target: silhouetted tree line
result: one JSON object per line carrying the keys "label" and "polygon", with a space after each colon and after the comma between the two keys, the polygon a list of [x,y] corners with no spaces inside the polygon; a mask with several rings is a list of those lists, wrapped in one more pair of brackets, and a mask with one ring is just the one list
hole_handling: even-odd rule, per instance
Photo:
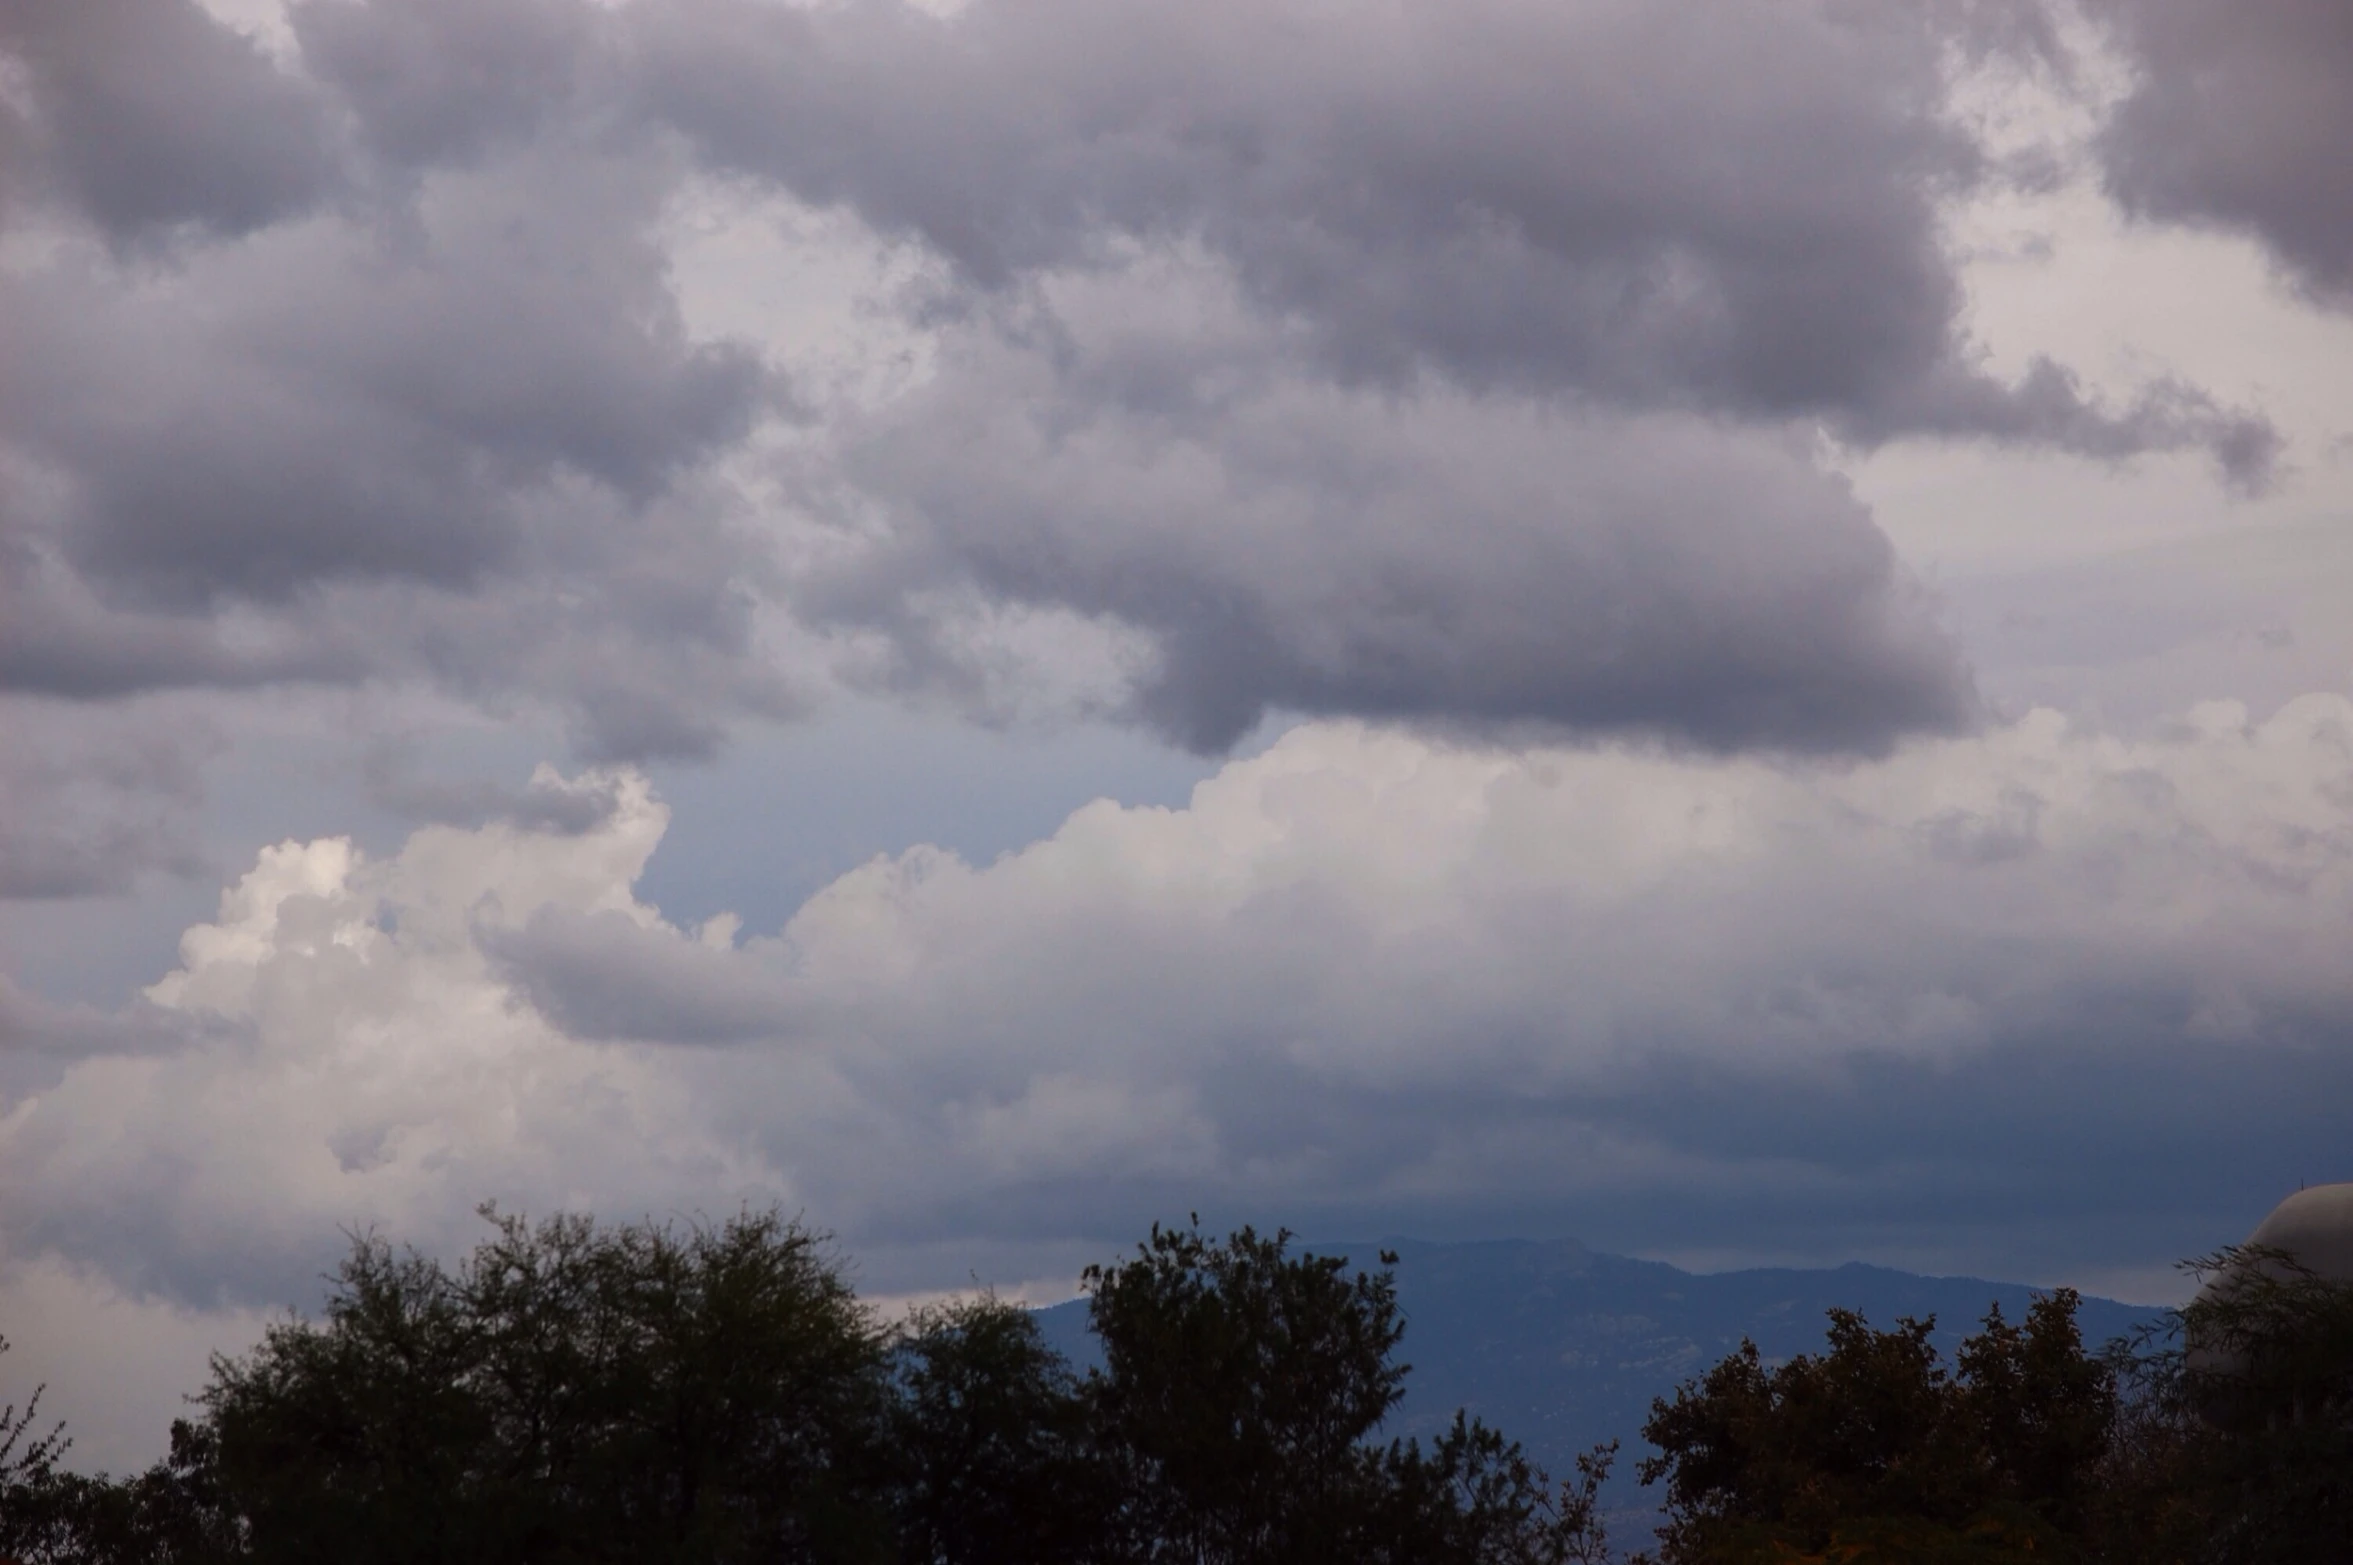
{"label": "silhouetted tree line", "polygon": [[[713,1226],[603,1225],[568,1216],[534,1226],[489,1212],[494,1234],[456,1269],[365,1236],[340,1266],[322,1317],[278,1324],[251,1354],[219,1360],[161,1464],[120,1480],[65,1472],[63,1436],[29,1406],[0,1410],[0,1557],[37,1565],[509,1562],[891,1562],[895,1565],[1385,1565],[1595,1565],[1613,1559],[1598,1501],[1616,1447],[1593,1451],[1558,1485],[1499,1433],[1462,1415],[1432,1444],[1376,1438],[1406,1376],[1390,1255],[1376,1271],[1290,1249],[1287,1235],[1157,1228],[1132,1257],[1085,1274],[1102,1366],[1080,1375],[1045,1343],[1027,1310],[987,1297],[931,1308],[889,1327],[860,1304],[820,1237],[770,1212]],[[1995,1309],[1947,1366],[1921,1320],[1882,1329],[1833,1311],[1825,1351],[1769,1365],[1750,1344],[1653,1406],[1640,1478],[1664,1493],[1657,1565],[1823,1561],[2307,1562],[2353,1559],[2353,1291],[2309,1277],[2276,1253],[2229,1250],[2198,1264],[2221,1284],[2141,1340],[2088,1352],[2064,1289],[2012,1324]]]}

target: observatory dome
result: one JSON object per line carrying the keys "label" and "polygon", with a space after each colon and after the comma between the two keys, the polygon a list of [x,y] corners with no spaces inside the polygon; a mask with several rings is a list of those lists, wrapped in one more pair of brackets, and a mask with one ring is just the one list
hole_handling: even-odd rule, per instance
{"label": "observatory dome", "polygon": [[[2252,1317],[2239,1317],[2230,1307],[2245,1296],[2240,1291],[2260,1279],[2296,1287],[2300,1273],[2335,1290],[2353,1284],[2353,1182],[2303,1188],[2279,1203],[2250,1234],[2243,1247],[2271,1253],[2238,1256],[2232,1264],[2208,1275],[2187,1320],[2185,1366],[2197,1380],[2192,1392],[2201,1415],[2224,1428],[2238,1426],[2258,1411],[2240,1388],[2255,1366],[2247,1330],[2262,1338],[2284,1326],[2300,1330],[2298,1313],[2279,1316],[2263,1304],[2260,1290],[2253,1297],[2257,1307]],[[2272,1340],[2269,1347],[2275,1359],[2282,1344]]]}
{"label": "observatory dome", "polygon": [[2254,1229],[2246,1244],[2281,1250],[2322,1280],[2353,1283],[2353,1183],[2336,1183],[2305,1188],[2287,1197]]}

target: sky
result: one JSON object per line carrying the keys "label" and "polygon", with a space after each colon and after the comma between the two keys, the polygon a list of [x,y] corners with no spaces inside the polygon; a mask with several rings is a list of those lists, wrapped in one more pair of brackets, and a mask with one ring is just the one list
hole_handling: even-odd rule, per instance
{"label": "sky", "polygon": [[2353,1178],[2353,143],[2353,8],[2302,0],[0,0],[0,1334],[0,1396],[45,1379],[91,1466],[146,1461],[207,1359],[306,1304],[354,1231],[457,1254],[484,1232],[475,1209],[688,1218],[774,1203],[829,1231],[877,1299],[983,1284],[1046,1300],[1163,1219],[1288,1226],[1317,1237],[1560,1237],[1699,1267],[1858,1261],[2176,1299],[2175,1261],[2237,1239],[2298,1184]]}

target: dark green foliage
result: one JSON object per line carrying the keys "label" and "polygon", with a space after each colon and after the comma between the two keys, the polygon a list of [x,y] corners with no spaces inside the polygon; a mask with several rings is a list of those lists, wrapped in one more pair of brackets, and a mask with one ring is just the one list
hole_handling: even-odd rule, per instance
{"label": "dark green foliage", "polygon": [[117,1482],[62,1471],[57,1464],[71,1445],[60,1426],[40,1429],[37,1390],[20,1413],[13,1405],[0,1409],[0,1558],[30,1565],[218,1565],[236,1557],[242,1539],[213,1486],[212,1450],[207,1430],[180,1420],[172,1426],[170,1456],[146,1474]]}
{"label": "dark green foliage", "polygon": [[[817,1237],[769,1212],[717,1225],[600,1227],[584,1217],[529,1224],[485,1210],[492,1235],[455,1269],[367,1236],[356,1241],[319,1320],[287,1320],[246,1357],[221,1360],[162,1464],[121,1481],[64,1472],[65,1438],[28,1405],[0,1409],[0,1557],[37,1565],[438,1564],[818,1565],[1602,1565],[1610,1556],[1596,1504],[1615,1446],[1590,1452],[1558,1487],[1510,1440],[1464,1415],[1428,1444],[1379,1438],[1407,1375],[1391,1256],[1377,1270],[1291,1249],[1288,1235],[1157,1228],[1132,1257],[1086,1274],[1103,1367],[1076,1377],[1025,1310],[988,1297],[918,1312],[896,1333],[878,1327]],[[1748,1344],[1652,1408],[1644,1483],[1664,1485],[1663,1565],[1846,1561],[2307,1565],[2353,1558],[2353,1288],[2316,1279],[2276,1253],[2236,1249],[2197,1265],[2212,1284],[2161,1333],[2087,1354],[2070,1291],[2041,1298],[2015,1323],[1995,1308],[1947,1364],[1922,1320],[1875,1330],[1856,1312],[1832,1311],[1826,1349],[1774,1364]]]}
{"label": "dark green foliage", "polygon": [[1670,1563],[1828,1557],[1976,1560],[2065,1556],[2082,1528],[2117,1413],[2113,1370],[2085,1353],[2075,1323],[2076,1295],[2063,1289],[2035,1303],[2022,1326],[2005,1322],[1997,1308],[1960,1351],[1957,1374],[1946,1367],[1928,1340],[1934,1323],[1904,1319],[1892,1330],[1874,1330],[1853,1312],[1832,1311],[1827,1351],[1768,1368],[1750,1344],[1656,1407],[1643,1433],[1661,1452],[1641,1468],[1645,1483],[1665,1482],[1667,1521],[1659,1542]]}
{"label": "dark green foliage", "polygon": [[1376,1522],[1368,1530],[1367,1560],[1395,1562],[1457,1562],[1461,1565],[1603,1565],[1613,1559],[1596,1499],[1616,1456],[1615,1442],[1576,1458],[1577,1477],[1557,1490],[1516,1444],[1458,1411],[1451,1428],[1426,1451],[1413,1444],[1393,1444],[1384,1455],[1386,1494]]}
{"label": "dark green foliage", "polygon": [[909,1565],[1054,1565],[1088,1559],[1101,1538],[1111,1497],[1108,1476],[1091,1440],[1091,1408],[1069,1366],[1044,1343],[1030,1311],[990,1297],[916,1313],[892,1355],[898,1399],[892,1426],[900,1476],[901,1558]]}
{"label": "dark green foliage", "polygon": [[457,1272],[367,1238],[353,1246],[323,1320],[275,1326],[253,1355],[219,1363],[204,1399],[222,1486],[249,1527],[254,1560],[374,1562],[854,1560],[888,1556],[880,1490],[886,1403],[881,1338],[814,1236],[772,1214],[748,1214],[719,1226],[601,1228],[581,1217],[532,1226],[488,1212],[496,1232]]}
{"label": "dark green foliage", "polygon": [[2142,1340],[2089,1355],[2074,1326],[2075,1296],[2063,1290],[2037,1303],[2021,1325],[1991,1314],[1948,1371],[1928,1346],[1922,1322],[1875,1332],[1856,1316],[1834,1311],[1828,1352],[1769,1368],[1748,1348],[1656,1408],[1645,1432],[1662,1454],[1643,1465],[1645,1482],[1665,1481],[1668,1521],[1660,1540],[1668,1565],[1753,1561],[2094,1561],[2130,1565],[2335,1565],[2353,1554],[2353,1288],[2318,1280],[2278,1254],[2231,1249],[2192,1266],[2217,1284]]}
{"label": "dark green foliage", "polygon": [[1120,1560],[1198,1565],[1379,1565],[1387,1561],[1503,1565],[1599,1558],[1600,1534],[1591,1499],[1601,1474],[1589,1473],[1583,1490],[1557,1497],[1516,1446],[1462,1418],[1432,1449],[1370,1440],[1399,1397],[1407,1367],[1391,1359],[1404,1331],[1390,1271],[1356,1271],[1343,1257],[1290,1254],[1288,1233],[1263,1236],[1246,1227],[1220,1242],[1205,1237],[1196,1226],[1158,1228],[1130,1261],[1087,1271],[1092,1327],[1102,1341],[1104,1368],[1088,1385],[1116,1504],[1106,1542]]}
{"label": "dark green foliage", "polygon": [[2079,1532],[2087,1519],[2115,1427],[2118,1399],[2114,1367],[2086,1352],[2076,1321],[2078,1295],[2062,1288],[2034,1303],[2020,1326],[2005,1321],[1998,1308],[1988,1312],[1978,1334],[1966,1340],[1957,1354],[1959,1377],[1955,1399],[1962,1450],[1982,1467],[1981,1489],[1986,1505],[2012,1507],[2031,1515],[2040,1527],[2063,1536]]}
{"label": "dark green foliage", "polygon": [[1157,1229],[1133,1259],[1087,1273],[1106,1368],[1081,1380],[1044,1342],[1030,1313],[987,1297],[918,1313],[893,1337],[876,1328],[814,1236],[770,1213],[686,1229],[559,1218],[534,1227],[485,1209],[494,1234],[455,1270],[367,1235],[354,1242],[320,1320],[288,1320],[244,1358],[216,1360],[199,1419],[175,1426],[171,1459],[120,1482],[59,1473],[60,1435],[36,1436],[33,1410],[0,1418],[0,1538],[32,1565],[456,1565],[695,1565],[891,1561],[914,1565],[1569,1565],[1605,1557],[1594,1502],[1607,1456],[1580,1464],[1579,1482],[1557,1492],[1514,1443],[1464,1418],[1429,1447],[1374,1439],[1407,1371],[1391,1358],[1403,1332],[1390,1273],[1289,1252],[1288,1237]]}
{"label": "dark green foliage", "polygon": [[34,1522],[31,1538],[18,1534],[7,1542],[27,1565],[223,1565],[244,1558],[244,1528],[221,1494],[209,1428],[183,1420],[172,1425],[170,1455],[145,1473],[119,1481],[51,1471],[35,1492],[0,1493],[0,1518],[17,1513]]}
{"label": "dark green foliage", "polygon": [[2317,1277],[2281,1252],[2249,1246],[2226,1249],[2187,1265],[2207,1286],[2169,1325],[2117,1359],[2132,1394],[2126,1411],[2131,1433],[2112,1479],[2117,1491],[2134,1496],[2148,1519],[2149,1556],[2229,1565],[2330,1565],[2353,1553],[2353,1286]]}
{"label": "dark green foliage", "polygon": [[[56,1463],[70,1446],[61,1424],[42,1429],[39,1408],[45,1388],[35,1388],[21,1411],[12,1403],[0,1407],[0,1557],[45,1558],[59,1542],[64,1523],[59,1496]],[[0,1356],[8,1351],[6,1339],[0,1336]]]}
{"label": "dark green foliage", "polygon": [[499,1551],[485,1533],[499,1515],[482,1339],[466,1316],[457,1281],[433,1262],[366,1240],[344,1262],[323,1324],[296,1321],[273,1327],[261,1347],[242,1361],[221,1361],[205,1395],[221,1476],[255,1531],[255,1555],[263,1560],[317,1558],[347,1548],[355,1565],[380,1559],[456,1560],[467,1550]]}
{"label": "dark green foliage", "polygon": [[1403,1330],[1387,1275],[1351,1271],[1342,1257],[1287,1255],[1288,1234],[1264,1237],[1245,1227],[1225,1242],[1158,1225],[1132,1260],[1087,1272],[1092,1327],[1102,1341],[1106,1369],[1093,1389],[1106,1449],[1120,1468],[1123,1529],[1138,1559],[1233,1562],[1354,1558],[1351,1519],[1362,1515],[1376,1460],[1364,1442],[1398,1398],[1405,1367],[1389,1361]]}

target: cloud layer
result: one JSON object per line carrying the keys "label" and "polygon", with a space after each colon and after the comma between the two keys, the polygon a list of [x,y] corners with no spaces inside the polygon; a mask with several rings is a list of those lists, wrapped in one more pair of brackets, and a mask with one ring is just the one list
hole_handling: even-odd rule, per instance
{"label": "cloud layer", "polygon": [[[1866,749],[1967,721],[1974,697],[1921,597],[1809,443],[1965,438],[2116,458],[2202,448],[2240,485],[2262,483],[2278,442],[2265,421],[2162,374],[2108,399],[2048,358],[1999,377],[1970,334],[1944,214],[2022,177],[1953,106],[1966,61],[2023,71],[2054,46],[2033,8],[1654,4],[1163,5],[981,0],[944,17],[888,0],[806,10],[737,0],[309,0],[289,7],[283,47],[264,47],[187,0],[55,5],[1,5],[5,380],[0,392],[0,688],[71,701],[301,683],[427,685],[495,710],[552,708],[597,757],[708,753],[736,723],[790,714],[838,679],[1001,714],[1047,688],[1214,750],[1275,708],[1507,730],[1641,730],[1707,745]],[[865,293],[896,345],[885,392],[848,394],[792,341],[690,330],[676,280],[680,211],[715,189],[835,214],[893,278]],[[2207,146],[2215,120],[2157,113],[2183,22],[2154,5],[2114,13],[2150,72],[2110,138],[2123,200],[2199,222],[2225,209],[2134,173],[2133,148]],[[2268,216],[2257,224],[2309,271],[2319,253]]]}
{"label": "cloud layer", "polygon": [[[1014,605],[1122,627],[1133,646],[1129,709],[1180,744],[1224,750],[1273,708],[1545,732],[1643,730],[1723,748],[1869,749],[1906,730],[1958,728],[1975,717],[1969,674],[1867,512],[1792,439],[1735,433],[1687,415],[1571,413],[1432,391],[1410,401],[1300,378],[1279,354],[1251,347],[1254,325],[1229,292],[1172,263],[1133,277],[1067,282],[1045,296],[1056,329],[1042,342],[984,329],[951,334],[930,383],[853,426],[844,464],[877,540],[806,576],[797,602],[808,619],[888,630],[892,678],[917,682],[969,674],[973,605]],[[1140,306],[1176,298],[1187,304],[1178,323],[1156,323]]]}
{"label": "cloud layer", "polygon": [[22,96],[9,104],[4,141],[11,196],[60,198],[82,212],[112,244],[133,249],[160,243],[182,229],[231,238],[311,208],[329,192],[336,178],[330,106],[307,83],[279,69],[253,41],[221,25],[197,5],[169,0],[97,0],[66,6],[11,0],[0,8],[0,46],[21,68]]}
{"label": "cloud layer", "polygon": [[983,288],[1101,259],[1119,243],[1198,243],[1326,371],[1346,382],[1409,385],[1430,374],[1465,387],[1780,418],[1815,417],[1864,442],[1923,432],[2041,443],[2103,455],[2206,443],[2239,479],[2256,481],[2270,454],[2265,426],[2180,385],[2158,385],[2131,410],[2100,410],[2049,360],[2012,386],[1984,374],[1960,325],[1961,287],[1939,232],[1939,205],[2002,175],[1947,109],[1953,51],[2004,39],[2023,52],[2045,34],[2019,6],[2009,25],[1968,28],[1946,7],[1656,3],[1381,5],[1348,12],[1313,3],[1100,4],[1079,0],[984,0],[944,22],[890,4],[803,11],[703,0],[644,32],[654,104],[720,164],[774,179],[809,201],[848,203],[884,232],[916,234]]}
{"label": "cloud layer", "polygon": [[1831,771],[1610,749],[1468,749],[1350,725],[1309,726],[1215,776],[1182,811],[1090,805],[1052,837],[985,867],[921,848],[845,875],[774,934],[745,939],[732,918],[680,929],[632,894],[667,814],[628,773],[536,785],[601,812],[598,825],[431,827],[379,862],[334,839],[272,847],[182,944],[182,964],[111,1030],[88,1016],[19,1008],[21,1090],[0,1125],[0,1173],[16,1193],[0,1242],[185,1298],[297,1296],[332,1225],[377,1220],[432,1243],[461,1241],[476,1200],[658,1211],[779,1198],[840,1229],[892,1281],[919,1285],[926,1246],[1068,1256],[1189,1206],[1390,1229],[1500,1213],[1663,1247],[1821,1245],[1966,1265],[1973,1223],[2001,1228],[2011,1262],[2086,1269],[2187,1243],[2282,1157],[2327,1154],[2330,1110],[2353,1080],[2344,943],[2353,933],[2353,702],[2314,695],[2259,726],[2216,706],[2139,745],[2072,729],[2054,713]]}

